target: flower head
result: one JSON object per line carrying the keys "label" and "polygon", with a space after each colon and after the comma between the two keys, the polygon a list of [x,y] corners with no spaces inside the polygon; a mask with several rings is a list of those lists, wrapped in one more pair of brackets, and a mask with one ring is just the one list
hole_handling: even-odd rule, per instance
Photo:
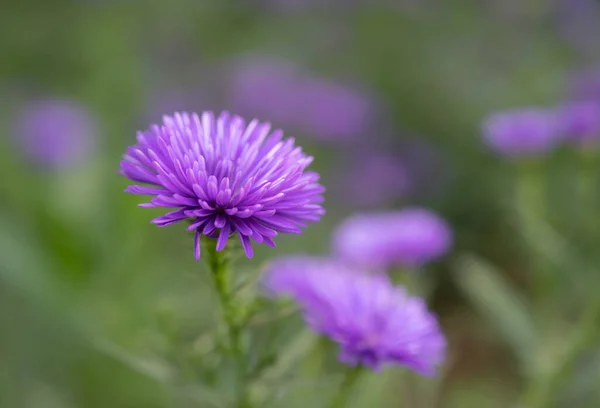
{"label": "flower head", "polygon": [[398,364],[403,365],[423,375],[434,376],[437,366],[443,362],[446,343],[435,316],[428,311],[425,302],[419,298],[409,296],[404,288],[394,286],[384,274],[367,275],[330,260],[306,257],[291,257],[272,262],[262,283],[270,296],[289,296],[300,305],[307,324],[316,332],[328,337],[341,346],[339,360],[350,365],[360,364],[377,370],[385,365]]}
{"label": "flower head", "polygon": [[600,101],[591,101],[586,101],[574,102],[567,104],[559,109],[560,118],[562,131],[566,140],[576,142],[585,142],[600,139]]}
{"label": "flower head", "polygon": [[444,255],[449,251],[452,244],[452,234],[449,226],[442,218],[429,210],[418,208],[409,208],[399,211],[395,211],[375,213],[365,213],[353,216],[343,222],[336,230],[333,237],[333,251],[338,258],[350,264],[368,268],[385,268],[395,265],[411,267],[417,267],[434,260]]}
{"label": "flower head", "polygon": [[554,110],[535,108],[526,108],[517,110],[506,111],[493,114],[484,121],[483,130],[485,141],[490,148],[501,155],[512,156],[534,155],[547,152],[554,147],[560,140],[560,130],[558,118]]}
{"label": "flower head", "polygon": [[33,161],[46,167],[60,168],[69,167],[81,161],[88,156],[93,149],[97,135],[97,126],[92,114],[84,107],[74,100],[52,99],[40,99],[25,106],[18,117],[15,126],[15,136],[25,155]]}
{"label": "flower head", "polygon": [[253,256],[253,250],[250,239],[274,247],[273,237],[280,233],[300,233],[306,221],[318,221],[324,212],[320,204],[324,189],[317,181],[320,175],[305,170],[313,159],[294,146],[294,138],[283,139],[283,132],[279,130],[271,132],[269,124],[254,120],[247,124],[241,117],[224,112],[216,119],[211,112],[204,112],[201,117],[196,114],[180,113],[164,117],[162,126],[153,125],[148,131],[138,133],[138,144],[129,148],[121,164],[121,173],[133,181],[151,186],[132,185],[125,192],[155,196],[141,207],[169,207],[177,209],[153,220],[160,227],[188,219],[193,220],[187,230],[195,231],[194,247],[196,260],[200,257],[200,235],[218,239],[217,250],[223,250],[230,236],[237,233],[248,258]]}

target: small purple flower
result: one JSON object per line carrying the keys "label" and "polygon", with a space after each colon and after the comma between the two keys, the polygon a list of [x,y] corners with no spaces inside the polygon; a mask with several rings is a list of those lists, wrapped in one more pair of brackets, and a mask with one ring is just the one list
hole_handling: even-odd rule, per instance
{"label": "small purple flower", "polygon": [[483,128],[484,138],[487,145],[497,153],[507,156],[521,156],[541,154],[547,152],[556,146],[560,140],[561,135],[558,116],[554,110],[537,108],[525,108],[500,112],[491,115],[484,121]]}
{"label": "small purple flower", "polygon": [[560,118],[562,131],[566,140],[578,143],[583,143],[600,139],[600,101],[582,101],[569,103],[559,109]]}
{"label": "small purple flower", "polygon": [[369,268],[388,268],[395,265],[410,267],[418,267],[442,257],[450,250],[452,243],[452,233],[447,223],[440,217],[429,210],[418,208],[409,208],[404,210],[375,213],[366,213],[353,216],[344,221],[336,230],[333,237],[333,252],[341,260],[349,264]]}
{"label": "small purple flower", "polygon": [[247,124],[241,117],[222,112],[216,120],[212,112],[205,112],[200,117],[196,114],[176,113],[172,116],[164,116],[162,126],[153,125],[148,131],[137,133],[138,144],[129,148],[121,164],[121,174],[134,181],[151,186],[132,185],[125,190],[129,193],[154,196],[150,202],[139,206],[146,207],[169,207],[178,209],[151,221],[161,227],[188,219],[193,220],[187,230],[195,231],[194,247],[196,260],[200,259],[200,235],[217,239],[217,251],[223,250],[230,236],[237,233],[247,256],[252,258],[253,250],[250,239],[274,247],[273,237],[280,233],[300,233],[306,222],[319,220],[324,211],[321,205],[324,188],[318,183],[319,175],[305,170],[313,159],[302,152],[301,147],[295,147],[293,138],[284,139],[281,129],[270,133],[271,125],[254,120]]}
{"label": "small purple flower", "polygon": [[91,113],[82,105],[75,100],[52,99],[42,99],[31,102],[23,107],[15,123],[14,134],[25,155],[34,162],[47,167],[58,168],[67,168],[81,162],[90,155],[94,148],[97,136],[97,125]]}
{"label": "small purple flower", "polygon": [[435,316],[429,312],[423,299],[409,296],[404,288],[394,286],[384,274],[364,274],[330,260],[307,257],[291,257],[275,261],[269,267],[263,281],[263,285],[269,295],[279,297],[290,296],[301,308],[305,321],[316,332],[329,338],[341,346],[339,361],[352,366],[359,364],[377,370],[386,365],[400,364],[426,376],[434,376],[438,367],[444,360],[446,341]]}

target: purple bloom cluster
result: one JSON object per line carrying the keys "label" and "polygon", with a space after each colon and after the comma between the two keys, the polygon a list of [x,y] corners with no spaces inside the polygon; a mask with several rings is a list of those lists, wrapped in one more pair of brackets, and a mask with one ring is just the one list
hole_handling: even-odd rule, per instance
{"label": "purple bloom cluster", "polygon": [[267,116],[274,121],[294,127],[313,135],[317,139],[325,141],[345,140],[359,136],[364,132],[370,119],[371,107],[369,101],[362,93],[344,86],[313,77],[296,67],[285,62],[263,59],[259,61],[243,61],[237,65],[232,80],[232,102],[238,111]]}
{"label": "purple bloom cluster", "polygon": [[125,190],[130,193],[155,196],[144,207],[168,207],[177,209],[151,221],[161,227],[191,218],[190,231],[195,231],[194,247],[196,260],[200,258],[200,235],[217,239],[217,250],[223,250],[230,236],[237,233],[248,258],[253,256],[251,240],[274,247],[273,238],[280,233],[300,233],[306,222],[319,220],[324,211],[321,205],[324,188],[318,183],[319,175],[305,170],[313,159],[302,152],[301,147],[295,147],[293,138],[284,139],[282,130],[271,131],[270,124],[254,120],[247,124],[241,117],[224,112],[217,118],[209,111],[200,116],[196,114],[180,113],[164,117],[162,126],[153,125],[149,130],[137,134],[138,143],[128,149],[121,164],[121,173],[129,179],[149,186],[132,185]]}
{"label": "purple bloom cluster", "polygon": [[428,311],[423,299],[409,296],[404,288],[394,286],[384,274],[371,275],[362,273],[330,260],[306,257],[277,259],[268,269],[263,284],[269,294],[277,297],[288,296],[300,305],[307,324],[316,332],[326,336],[341,345],[339,359],[349,365],[362,365],[377,370],[386,365],[399,364],[409,368],[422,375],[433,376],[444,358],[446,342],[435,316]]}
{"label": "purple bloom cluster", "polygon": [[494,113],[485,119],[483,125],[483,133],[486,144],[494,151],[502,155],[515,157],[529,155],[545,154],[562,143],[577,144],[596,142],[600,141],[600,73],[593,71],[589,71],[580,74],[571,80],[568,98],[561,104],[552,108],[524,108]]}
{"label": "purple bloom cluster", "polygon": [[483,125],[484,138],[487,145],[496,152],[508,156],[533,155],[546,152],[555,147],[560,140],[560,124],[555,111],[549,109],[531,108],[520,109],[495,113],[487,118]]}
{"label": "purple bloom cluster", "polygon": [[69,167],[84,160],[92,152],[96,142],[97,134],[97,125],[92,114],[82,105],[74,100],[58,99],[40,99],[25,105],[16,120],[14,132],[16,139],[25,155],[34,162],[47,167],[58,168]]}
{"label": "purple bloom cluster", "polygon": [[408,267],[418,267],[442,257],[450,250],[452,243],[452,232],[447,223],[438,215],[428,210],[420,208],[408,208],[398,211],[359,214],[349,218],[338,227],[333,236],[333,251],[335,256],[346,263],[370,269],[386,268],[396,265]]}
{"label": "purple bloom cluster", "polygon": [[561,116],[561,133],[565,135],[569,135],[573,143],[582,142],[594,141],[600,138],[600,101],[588,100],[590,101],[581,101],[571,102],[560,108],[559,113]]}

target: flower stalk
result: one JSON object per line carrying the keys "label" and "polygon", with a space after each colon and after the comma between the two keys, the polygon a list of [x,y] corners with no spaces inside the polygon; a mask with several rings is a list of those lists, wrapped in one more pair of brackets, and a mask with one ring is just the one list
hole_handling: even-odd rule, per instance
{"label": "flower stalk", "polygon": [[203,238],[207,263],[213,278],[213,281],[222,313],[223,318],[227,331],[227,351],[233,360],[235,365],[236,374],[237,402],[237,407],[242,408],[246,408],[251,407],[247,389],[248,387],[246,363],[242,341],[242,334],[244,314],[233,295],[230,268],[231,250],[216,251],[216,241],[209,238]]}
{"label": "flower stalk", "polygon": [[347,370],[346,371],[337,392],[334,397],[330,406],[332,408],[345,408],[352,395],[352,392],[357,382],[361,375],[364,371],[361,365],[359,364]]}
{"label": "flower stalk", "polygon": [[523,397],[524,406],[528,408],[544,408],[550,406],[557,394],[563,390],[565,385],[577,362],[588,349],[593,345],[597,338],[599,330],[598,323],[600,320],[600,298],[596,297],[589,304],[581,318],[580,322],[573,335],[568,348],[553,370],[546,374],[532,380]]}

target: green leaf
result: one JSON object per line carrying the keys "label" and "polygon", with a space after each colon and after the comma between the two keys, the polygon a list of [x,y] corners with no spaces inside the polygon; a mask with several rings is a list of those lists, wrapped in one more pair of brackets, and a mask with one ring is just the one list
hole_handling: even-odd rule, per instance
{"label": "green leaf", "polygon": [[263,375],[261,381],[257,383],[254,390],[257,397],[263,401],[270,398],[277,392],[281,397],[297,382],[290,378],[292,372],[300,366],[301,362],[309,353],[318,338],[315,334],[309,331],[304,331],[295,336],[295,340],[285,347],[285,352],[279,354],[276,362],[267,369],[263,371]]}
{"label": "green leaf", "polygon": [[61,291],[57,284],[51,278],[47,271],[52,269],[51,260],[44,252],[37,241],[30,236],[14,222],[3,215],[0,219],[0,248],[2,248],[2,255],[0,259],[0,279],[4,280],[7,284],[25,294],[32,300],[54,304],[59,298]]}
{"label": "green leaf", "polygon": [[120,362],[134,371],[147,377],[163,383],[171,381],[174,376],[173,369],[161,361],[144,358],[134,355],[127,350],[123,348],[111,341],[97,338],[92,340],[92,344],[94,349],[111,358]]}
{"label": "green leaf", "polygon": [[532,318],[524,300],[495,267],[483,260],[473,255],[464,255],[457,260],[455,267],[455,278],[459,287],[471,302],[473,306],[511,347],[518,358],[524,370],[528,372],[533,367],[532,360],[536,355],[538,341]]}
{"label": "green leaf", "polygon": [[563,274],[566,278],[571,277],[571,284],[575,285],[583,294],[587,293],[586,288],[581,286],[586,283],[577,277],[589,275],[594,276],[597,274],[597,270],[589,265],[584,259],[576,248],[571,245],[546,221],[530,212],[523,212],[518,219],[518,225],[515,226],[524,236],[525,241],[529,246],[533,250],[540,256],[549,261],[561,271],[578,271],[578,274],[568,273]]}

